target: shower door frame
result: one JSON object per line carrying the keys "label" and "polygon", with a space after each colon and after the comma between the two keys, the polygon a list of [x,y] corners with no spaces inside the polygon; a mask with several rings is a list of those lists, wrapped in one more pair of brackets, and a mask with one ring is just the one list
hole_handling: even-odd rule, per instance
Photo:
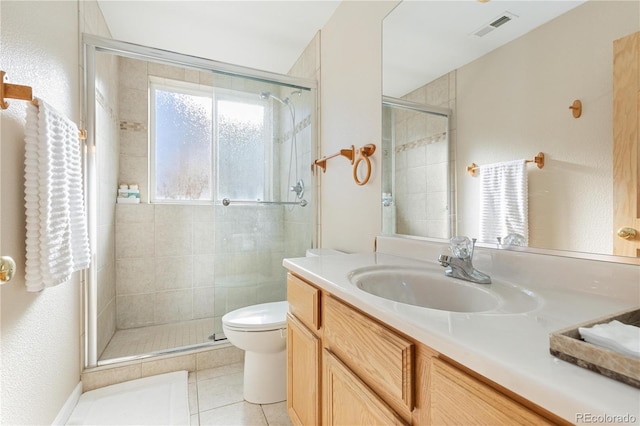
{"label": "shower door frame", "polygon": [[[82,33],[83,48],[82,115],[84,128],[88,131],[85,143],[85,182],[84,186],[91,251],[91,265],[85,272],[83,278],[83,303],[84,345],[83,368],[91,368],[101,365],[150,357],[159,354],[145,354],[128,357],[98,364],[97,340],[97,205],[96,165],[95,161],[96,143],[96,109],[95,60],[97,52],[114,54],[118,56],[155,62],[205,71],[226,74],[310,91],[313,108],[317,112],[318,97],[317,93],[318,85],[316,80],[296,77],[235,65],[213,60],[110,39]],[[318,239],[317,227],[319,191],[314,191],[312,195],[312,247],[316,247]],[[313,129],[311,145],[313,154],[318,152],[318,131],[317,114],[312,114],[311,123]],[[174,352],[170,349],[162,354]],[[315,181],[312,188],[318,188]]]}

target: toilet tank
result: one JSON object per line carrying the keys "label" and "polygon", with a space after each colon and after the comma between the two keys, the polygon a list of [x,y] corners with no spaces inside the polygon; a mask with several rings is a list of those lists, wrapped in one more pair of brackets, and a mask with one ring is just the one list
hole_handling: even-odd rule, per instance
{"label": "toilet tank", "polygon": [[310,248],[312,249],[307,249],[306,253],[306,257],[311,257],[329,255],[333,255],[344,254],[344,252],[337,250],[326,248]]}

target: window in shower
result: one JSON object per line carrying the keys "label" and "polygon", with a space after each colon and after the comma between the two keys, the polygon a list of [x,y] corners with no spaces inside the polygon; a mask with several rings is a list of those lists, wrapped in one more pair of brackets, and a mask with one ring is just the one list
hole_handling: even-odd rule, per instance
{"label": "window in shower", "polygon": [[265,102],[256,97],[245,93],[219,89],[215,91],[215,106],[216,182],[216,192],[218,201],[224,198],[235,200],[251,200],[264,199],[269,196],[272,180],[272,172],[267,165],[271,163],[270,154],[271,138],[266,113]]}
{"label": "window in shower", "polygon": [[271,137],[266,115],[265,101],[244,92],[200,86],[195,84],[156,78],[151,78],[150,88],[152,157],[151,168],[153,202],[208,202],[225,198],[244,200],[264,199],[270,195],[272,183],[269,154]]}
{"label": "window in shower", "polygon": [[151,77],[150,82],[150,101],[151,173],[151,201],[159,202],[212,201],[212,133],[213,109],[211,88],[205,88],[195,84]]}

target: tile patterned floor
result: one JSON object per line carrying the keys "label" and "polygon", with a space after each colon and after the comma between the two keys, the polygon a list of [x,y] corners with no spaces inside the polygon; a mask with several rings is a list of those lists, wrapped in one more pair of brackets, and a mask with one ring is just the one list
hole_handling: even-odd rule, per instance
{"label": "tile patterned floor", "polygon": [[213,318],[202,319],[169,324],[121,330],[117,330],[100,357],[100,360],[111,359],[160,351],[175,348],[205,343],[210,343],[209,337],[213,332],[214,322]]}
{"label": "tile patterned floor", "polygon": [[238,363],[221,367],[189,373],[189,398],[191,418],[191,425],[221,425],[228,426],[237,425],[260,426],[289,426],[291,423],[286,412],[286,402],[271,404],[259,405],[247,403],[243,398],[243,363]]}

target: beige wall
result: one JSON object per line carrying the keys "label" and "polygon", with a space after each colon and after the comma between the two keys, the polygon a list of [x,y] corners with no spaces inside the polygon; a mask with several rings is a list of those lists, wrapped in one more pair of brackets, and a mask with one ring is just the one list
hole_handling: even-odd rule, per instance
{"label": "beige wall", "polygon": [[[610,254],[612,245],[612,40],[638,30],[640,11],[638,2],[591,1],[474,62],[459,69],[457,73],[457,106],[458,120],[457,155],[457,177],[459,200],[465,200],[458,205],[459,233],[466,235],[478,235],[479,179],[470,177],[464,169],[469,163],[486,164],[522,158],[532,159],[540,150],[546,154],[546,163],[543,171],[529,165],[529,233],[531,246],[556,249]],[[584,107],[582,118],[574,119],[568,107],[575,99],[581,99]]]}
{"label": "beige wall", "polygon": [[[348,1],[341,4],[321,32],[321,79],[320,96],[321,118],[321,155],[329,155],[355,144],[356,149],[368,143],[374,143],[380,149],[381,137],[382,96],[381,83],[381,45],[382,19],[396,5],[397,1]],[[321,183],[320,242],[321,246],[352,252],[370,252],[374,250],[374,240],[381,230],[381,190],[380,151],[372,157],[372,174],[369,183],[359,187],[352,178],[352,167],[344,157],[329,160],[325,174],[320,174]]]}
{"label": "beige wall", "polygon": [[[23,101],[12,101],[9,109],[1,113],[1,137],[2,227],[1,254],[12,256],[16,261],[18,270],[15,279],[1,288],[1,340],[2,362],[0,373],[2,380],[0,421],[4,424],[50,424],[55,418],[63,404],[80,379],[82,330],[81,321],[81,298],[80,275],[76,274],[70,281],[38,293],[27,293],[24,286],[25,245],[25,226],[23,192],[24,130],[25,106]],[[1,63],[11,82],[32,86],[35,95],[43,98],[76,122],[80,122],[80,102],[79,33],[84,31],[105,36],[109,34],[95,2],[59,1],[53,2],[3,1],[0,4],[1,34]]]}
{"label": "beige wall", "polygon": [[[23,175],[25,105],[23,101],[13,101],[8,110],[2,112],[2,254],[11,256],[16,260],[18,271],[14,280],[2,287],[2,370],[2,424],[45,424],[53,421],[63,403],[79,381],[80,369],[80,278],[77,273],[71,281],[38,293],[27,293],[24,285],[25,247],[25,231]],[[11,82],[33,86],[34,95],[41,97],[74,120],[80,121],[77,2],[3,2],[1,6],[2,68],[6,71]]]}

